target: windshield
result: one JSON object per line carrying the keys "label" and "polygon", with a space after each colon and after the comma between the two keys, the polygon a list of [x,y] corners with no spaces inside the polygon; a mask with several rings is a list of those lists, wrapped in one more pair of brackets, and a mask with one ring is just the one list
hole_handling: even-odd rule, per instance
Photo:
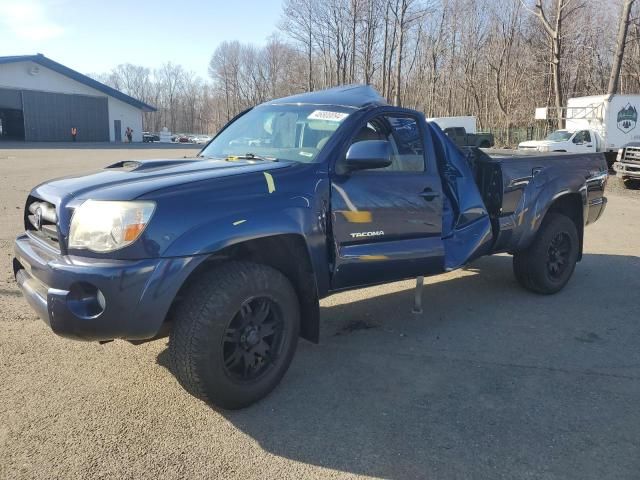
{"label": "windshield", "polygon": [[345,107],[301,105],[268,105],[257,107],[240,117],[219,134],[200,154],[205,157],[222,158],[245,157],[272,160],[289,160],[308,163],[312,162],[339,126],[353,110]]}
{"label": "windshield", "polygon": [[569,140],[573,133],[565,130],[559,130],[549,134],[546,138],[546,140],[552,141],[556,142]]}

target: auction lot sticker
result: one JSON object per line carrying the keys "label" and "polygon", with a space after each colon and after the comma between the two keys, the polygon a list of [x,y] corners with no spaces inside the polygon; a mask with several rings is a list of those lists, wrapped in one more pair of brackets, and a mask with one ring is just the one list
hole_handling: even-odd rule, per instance
{"label": "auction lot sticker", "polygon": [[311,120],[320,120],[340,122],[349,115],[347,113],[331,111],[321,110],[314,110],[307,118]]}

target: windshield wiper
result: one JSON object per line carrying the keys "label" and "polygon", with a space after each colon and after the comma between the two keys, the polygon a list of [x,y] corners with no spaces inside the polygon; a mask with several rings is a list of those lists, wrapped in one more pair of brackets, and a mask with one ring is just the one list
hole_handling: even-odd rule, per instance
{"label": "windshield wiper", "polygon": [[225,160],[229,161],[242,160],[249,160],[272,161],[278,161],[278,159],[274,157],[264,157],[251,153],[247,153],[243,155],[231,155],[227,156]]}

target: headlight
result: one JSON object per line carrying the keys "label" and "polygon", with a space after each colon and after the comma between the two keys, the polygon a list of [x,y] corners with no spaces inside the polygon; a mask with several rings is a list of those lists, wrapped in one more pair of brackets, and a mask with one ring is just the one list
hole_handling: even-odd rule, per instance
{"label": "headlight", "polygon": [[96,252],[110,252],[124,247],[134,242],[142,233],[146,227],[155,209],[155,203],[148,201],[101,201],[87,200],[75,210],[71,222],[69,238],[69,249],[85,249]]}
{"label": "headlight", "polygon": [[624,148],[620,148],[617,153],[616,161],[620,162],[622,160],[624,152]]}
{"label": "headlight", "polygon": [[541,152],[548,152],[550,151],[550,147],[549,146],[541,145],[542,146],[538,146],[538,151]]}

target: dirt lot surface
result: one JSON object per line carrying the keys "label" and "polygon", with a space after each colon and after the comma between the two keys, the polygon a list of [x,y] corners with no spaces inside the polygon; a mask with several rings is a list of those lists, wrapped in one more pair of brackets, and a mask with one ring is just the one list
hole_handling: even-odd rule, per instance
{"label": "dirt lot surface", "polygon": [[105,345],[70,341],[57,337],[31,312],[15,285],[10,267],[13,237],[20,232],[23,203],[31,186],[52,177],[83,172],[123,159],[180,157],[195,150],[146,148],[89,150],[80,146],[70,150],[55,148],[0,150],[0,479],[74,478],[292,478],[336,478],[366,476],[394,478],[467,479],[571,478],[576,479],[638,479],[640,470],[640,191],[623,191],[615,178],[610,183],[609,206],[602,220],[586,230],[585,255],[565,291],[547,298],[523,291],[514,280],[509,256],[486,258],[461,271],[426,280],[424,315],[411,314],[413,282],[403,282],[336,295],[322,302],[322,338],[319,346],[301,342],[291,368],[280,385],[265,401],[239,412],[218,412],[185,393],[168,370],[166,339],[135,347],[121,340]]}

